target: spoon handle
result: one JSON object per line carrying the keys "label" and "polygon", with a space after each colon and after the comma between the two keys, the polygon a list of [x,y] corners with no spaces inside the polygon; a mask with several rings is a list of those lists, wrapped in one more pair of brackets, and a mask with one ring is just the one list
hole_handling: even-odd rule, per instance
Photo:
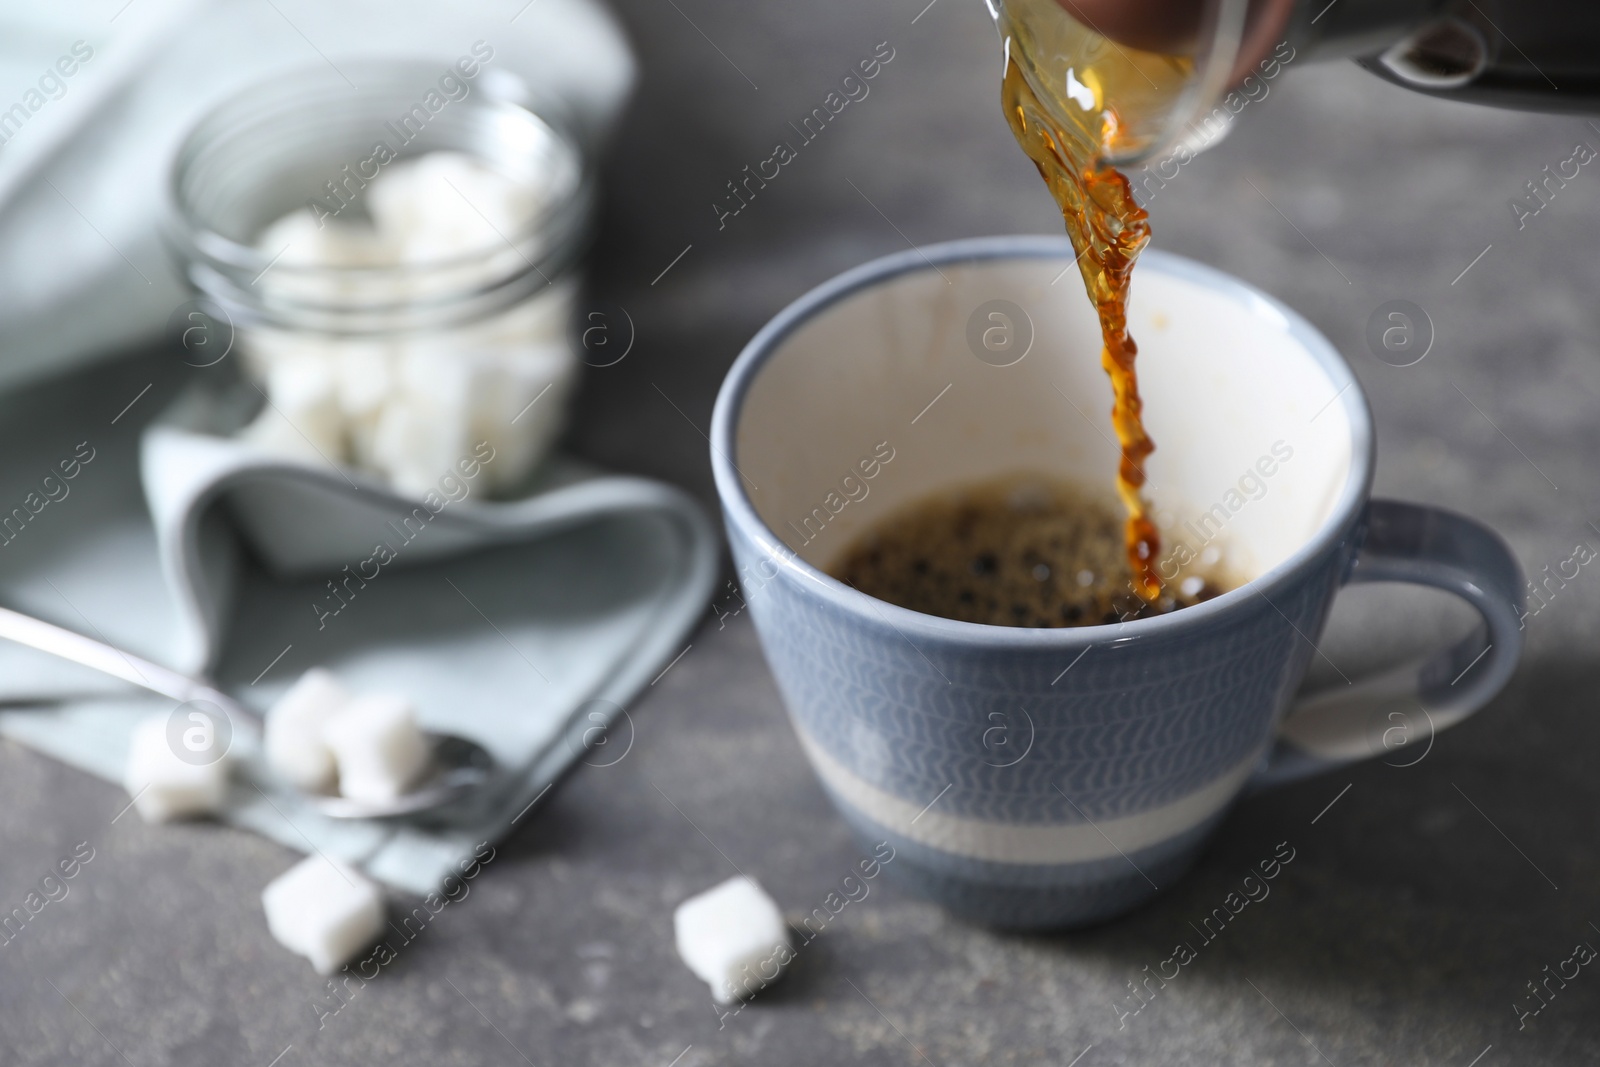
{"label": "spoon handle", "polygon": [[180,702],[202,699],[216,704],[232,717],[237,713],[252,721],[259,718],[231,697],[203,682],[81,634],[10,609],[0,607],[0,637],[91,668]]}

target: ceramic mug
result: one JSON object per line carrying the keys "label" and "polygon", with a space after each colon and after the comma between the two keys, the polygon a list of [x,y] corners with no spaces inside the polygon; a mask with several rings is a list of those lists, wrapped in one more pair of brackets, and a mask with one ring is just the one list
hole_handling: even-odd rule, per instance
{"label": "ceramic mug", "polygon": [[[896,874],[959,915],[1000,927],[1039,928],[1088,924],[1134,907],[1179,876],[1240,793],[1415,745],[1480,708],[1508,679],[1521,652],[1521,572],[1503,541],[1473,520],[1422,505],[1369,499],[1374,460],[1373,424],[1359,386],[1334,347],[1297,313],[1240,281],[1200,264],[1151,250],[1139,262],[1130,307],[1147,423],[1159,447],[1146,464],[1148,497],[1165,535],[1162,574],[1196,553],[1249,580],[1212,600],[1167,615],[1105,625],[1052,629],[980,625],[921,614],[866,596],[827,573],[861,533],[895,508],[946,489],[1022,473],[1104,486],[1117,466],[1098,327],[1065,239],[999,236],[928,247],[874,261],[825,283],[786,308],[747,345],[722,384],[711,433],[714,475],[744,596],[803,748],[839,812],[863,839],[893,843]],[[1311,697],[1297,696],[1338,588],[1348,583],[1409,582],[1453,592],[1478,611],[1482,624],[1457,644],[1375,677],[1343,680]]]}

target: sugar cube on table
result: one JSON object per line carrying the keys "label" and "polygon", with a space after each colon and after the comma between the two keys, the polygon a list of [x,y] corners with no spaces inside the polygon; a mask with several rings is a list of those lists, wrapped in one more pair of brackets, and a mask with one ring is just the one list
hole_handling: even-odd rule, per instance
{"label": "sugar cube on table", "polygon": [[312,668],[304,673],[272,707],[265,717],[263,742],[268,765],[277,775],[300,789],[312,792],[326,792],[334,786],[336,768],[334,755],[323,736],[323,727],[352,702],[353,696],[332,673],[322,668]]}
{"label": "sugar cube on table", "polygon": [[753,880],[738,875],[681,903],[673,913],[677,952],[692,972],[710,986],[711,994],[718,1003],[729,1003],[751,995],[772,981],[791,954],[788,929],[774,900]]}
{"label": "sugar cube on table", "polygon": [[308,958],[319,974],[331,974],[376,941],[384,928],[384,905],[380,889],[370,879],[346,865],[317,855],[309,856],[267,885],[261,895],[270,933],[285,947]]}
{"label": "sugar cube on table", "polygon": [[385,802],[405,794],[431,760],[430,743],[417,726],[412,704],[402,696],[381,693],[358,696],[324,725],[323,736],[334,756],[339,778],[339,791],[343,796],[362,801]]}
{"label": "sugar cube on table", "polygon": [[124,779],[125,787],[133,798],[133,805],[148,822],[160,822],[215,813],[223,806],[227,790],[228,760],[226,754],[208,762],[191,762],[175,753],[168,735],[169,715],[162,714],[147,718],[136,725],[131,738]]}

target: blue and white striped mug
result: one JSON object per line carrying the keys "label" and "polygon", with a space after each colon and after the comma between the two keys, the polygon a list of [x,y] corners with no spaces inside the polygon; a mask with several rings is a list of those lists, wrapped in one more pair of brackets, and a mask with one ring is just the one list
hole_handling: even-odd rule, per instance
{"label": "blue and white striped mug", "polygon": [[[1212,551],[1248,582],[1207,602],[1168,615],[1109,625],[1058,629],[987,626],[920,614],[872,598],[830,577],[827,569],[863,531],[896,507],[946,489],[1026,472],[1101,485],[1116,468],[1098,328],[1064,239],[1000,237],[955,242],[883,258],[834,278],[787,307],[746,346],[721,387],[712,430],[712,464],[744,596],[803,748],[839,812],[864,839],[894,844],[896,874],[959,915],[997,926],[1035,928],[1088,924],[1135,907],[1182,873],[1239,794],[1375,754],[1466,718],[1502,688],[1520,656],[1521,572],[1501,539],[1470,519],[1419,505],[1369,499],[1375,450],[1371,417],[1357,382],[1333,346],[1296,312],[1228,275],[1174,256],[1149,251],[1138,266],[1130,309],[1147,419],[1159,446],[1147,465],[1149,496],[1173,553]],[[1483,623],[1469,637],[1418,662],[1305,697],[1297,695],[1338,588],[1351,582],[1402,581],[1451,591],[1477,609]]]}

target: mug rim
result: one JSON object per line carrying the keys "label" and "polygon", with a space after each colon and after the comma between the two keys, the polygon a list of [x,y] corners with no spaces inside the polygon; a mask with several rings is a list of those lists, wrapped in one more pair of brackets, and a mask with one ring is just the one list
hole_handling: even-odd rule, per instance
{"label": "mug rim", "polygon": [[909,249],[871,260],[817,285],[782,309],[746,343],[724,378],[714,406],[710,436],[712,469],[719,499],[729,522],[747,534],[780,568],[805,581],[825,600],[850,614],[871,621],[886,622],[906,635],[977,646],[1075,649],[1163,636],[1214,620],[1259,595],[1289,583],[1320,563],[1325,553],[1341,540],[1370,495],[1375,463],[1375,437],[1369,404],[1347,361],[1317,328],[1285,303],[1226,272],[1185,257],[1153,248],[1142,252],[1138,268],[1190,281],[1240,304],[1251,314],[1276,321],[1339,389],[1328,405],[1340,404],[1350,430],[1350,469],[1331,512],[1315,533],[1277,565],[1213,599],[1166,614],[1114,623],[1050,628],[1006,626],[949,619],[908,609],[860,592],[800,558],[765,522],[748,496],[734,462],[736,431],[748,392],[766,362],[801,326],[849,297],[903,275],[936,270],[939,265],[1025,259],[1075,259],[1076,253],[1066,236],[1008,235],[961,239]]}

